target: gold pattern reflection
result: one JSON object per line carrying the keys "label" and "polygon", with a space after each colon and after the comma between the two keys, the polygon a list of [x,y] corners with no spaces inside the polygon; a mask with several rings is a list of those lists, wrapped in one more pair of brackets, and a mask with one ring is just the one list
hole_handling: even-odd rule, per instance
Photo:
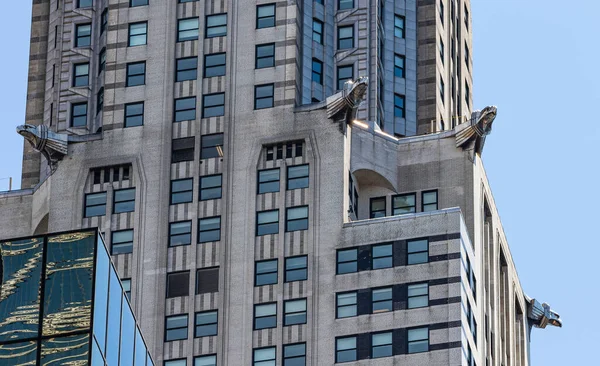
{"label": "gold pattern reflection", "polygon": [[[36,342],[29,342],[24,344],[23,343],[3,345],[0,345],[0,364],[5,365],[7,361],[2,361],[5,360],[10,359],[10,365],[19,366],[27,366],[36,364],[36,358],[37,346]],[[27,358],[32,358],[32,361],[21,363],[15,363],[15,359],[18,357],[28,356],[26,355],[31,355]]]}
{"label": "gold pattern reflection", "polygon": [[41,357],[42,365],[49,365],[81,366],[88,365],[89,334],[78,336],[72,336],[61,338],[51,338],[42,342]]}

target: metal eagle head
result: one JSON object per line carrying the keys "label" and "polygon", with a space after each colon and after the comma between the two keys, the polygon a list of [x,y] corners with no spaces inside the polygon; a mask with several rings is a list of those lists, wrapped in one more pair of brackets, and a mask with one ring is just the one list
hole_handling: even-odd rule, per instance
{"label": "metal eagle head", "polygon": [[497,106],[488,106],[479,112],[479,115],[477,119],[477,123],[486,135],[490,133],[492,129],[492,124],[495,119],[497,115]]}
{"label": "metal eagle head", "polygon": [[37,138],[39,137],[37,131],[37,126],[26,124],[25,125],[21,125],[16,127],[16,130],[18,134],[19,134],[29,141],[30,141],[35,147]]}

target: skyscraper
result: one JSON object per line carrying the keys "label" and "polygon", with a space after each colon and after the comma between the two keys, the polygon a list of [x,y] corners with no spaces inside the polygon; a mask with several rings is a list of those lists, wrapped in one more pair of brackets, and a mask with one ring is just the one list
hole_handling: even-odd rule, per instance
{"label": "skyscraper", "polygon": [[0,193],[2,236],[12,237],[97,226],[107,239],[118,275],[131,285],[131,301],[154,360],[167,366],[196,365],[321,365],[381,358],[371,363],[398,362],[409,365],[528,365],[529,326],[561,325],[556,314],[524,294],[515,270],[482,165],[481,153],[496,112],[494,107],[472,114],[469,1],[363,1],[359,0],[276,2],[263,1],[123,0],[34,1],[27,117],[19,132],[26,138],[21,191]]}

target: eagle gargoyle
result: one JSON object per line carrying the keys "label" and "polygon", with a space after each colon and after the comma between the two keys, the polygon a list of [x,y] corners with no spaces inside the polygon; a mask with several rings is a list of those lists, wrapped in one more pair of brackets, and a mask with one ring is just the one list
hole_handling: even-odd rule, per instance
{"label": "eagle gargoyle", "polygon": [[16,127],[17,133],[24,137],[32,146],[35,150],[40,152],[46,159],[53,172],[56,168],[57,162],[67,155],[68,149],[68,135],[64,134],[59,134],[49,130],[47,126],[43,125],[36,126],[27,124]]}
{"label": "eagle gargoyle", "polygon": [[535,299],[532,299],[526,296],[526,300],[528,301],[528,309],[527,314],[532,326],[543,329],[548,325],[550,325],[558,327],[562,327],[562,321],[560,318],[559,314],[552,310],[549,305],[545,303],[541,303]]}
{"label": "eagle gargoyle", "polygon": [[364,99],[367,91],[368,83],[368,77],[360,77],[353,81],[350,80],[345,83],[343,90],[327,98],[327,117],[340,122],[351,123],[356,117],[359,106]]}
{"label": "eagle gargoyle", "polygon": [[473,146],[475,153],[481,154],[485,141],[487,135],[491,133],[492,125],[497,114],[497,108],[494,106],[488,106],[482,110],[473,112],[469,121],[459,125],[456,128],[456,146],[465,149]]}

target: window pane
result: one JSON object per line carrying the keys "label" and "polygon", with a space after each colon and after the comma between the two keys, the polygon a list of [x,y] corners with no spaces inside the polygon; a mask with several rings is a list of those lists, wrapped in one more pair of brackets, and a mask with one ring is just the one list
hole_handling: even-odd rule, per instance
{"label": "window pane", "polygon": [[185,245],[191,243],[191,221],[185,222],[178,222],[170,224],[170,239],[169,246]]}
{"label": "window pane", "polygon": [[216,366],[216,358],[215,354],[210,356],[204,356],[196,357],[194,360],[194,366]]}
{"label": "window pane", "polygon": [[257,362],[269,360],[275,360],[276,356],[276,351],[275,347],[272,347],[268,348],[258,349],[254,350],[254,358],[255,362]]}
{"label": "window pane", "polygon": [[266,223],[277,222],[278,220],[278,210],[272,210],[274,211],[269,211],[259,212],[258,215],[258,223],[261,224]]}
{"label": "window pane", "polygon": [[410,253],[422,251],[427,251],[428,249],[428,241],[426,240],[416,240],[412,241],[408,241],[408,252]]}
{"label": "window pane", "polygon": [[257,305],[255,308],[255,316],[260,317],[274,315],[276,314],[276,304],[268,304],[264,305]]}
{"label": "window pane", "polygon": [[291,208],[287,209],[287,216],[288,220],[291,220],[305,218],[308,216],[308,207],[298,207],[296,208]]}
{"label": "window pane", "polygon": [[184,359],[180,359],[182,360],[173,360],[165,361],[164,366],[186,366],[186,360]]}

